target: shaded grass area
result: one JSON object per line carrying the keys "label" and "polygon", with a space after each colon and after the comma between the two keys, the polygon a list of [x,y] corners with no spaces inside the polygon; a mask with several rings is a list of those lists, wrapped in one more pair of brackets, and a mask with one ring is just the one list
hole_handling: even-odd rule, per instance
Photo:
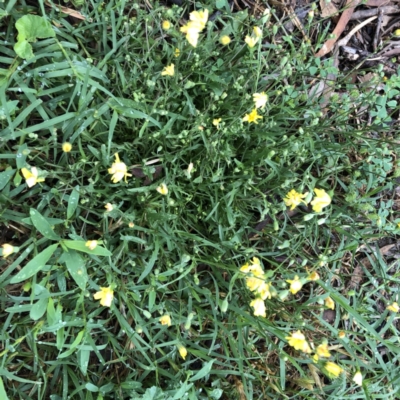
{"label": "shaded grass area", "polygon": [[[151,10],[140,2],[86,2],[80,10],[85,20],[77,20],[39,2],[37,8],[16,1],[1,6],[9,12],[1,21],[5,37],[0,46],[1,157],[0,189],[2,242],[14,246],[14,253],[1,260],[1,376],[8,398],[37,399],[167,399],[372,398],[395,399],[398,392],[398,314],[385,308],[397,301],[398,263],[377,250],[383,237],[393,244],[400,233],[395,179],[398,175],[397,133],[389,122],[397,116],[398,74],[385,80],[376,72],[368,85],[353,85],[329,61],[313,58],[311,45],[282,31],[272,12],[256,19],[245,12],[232,13],[225,8],[201,30],[197,47],[190,46],[180,28],[196,6],[167,8],[156,3]],[[56,36],[32,42],[33,58],[24,61],[15,54],[16,20],[27,14],[40,14],[50,21]],[[261,280],[271,286],[265,299],[266,317],[254,315],[254,297],[241,266],[255,263],[254,257],[261,261]],[[338,87],[327,105],[316,93],[317,85],[332,73],[339,74]],[[264,93],[269,97],[256,125],[242,120],[254,110],[253,93]],[[318,188],[328,193],[333,202],[316,213],[310,202]],[[115,152],[131,175],[113,184],[109,168],[118,169]],[[306,196],[291,212],[283,200],[292,189]],[[92,296],[104,288],[114,291],[110,307],[100,305]],[[246,35],[254,37],[254,25],[263,32],[253,49],[245,44]],[[299,331],[305,336],[300,342],[303,352],[288,343],[288,338]],[[42,181],[29,186],[24,167],[32,174],[35,166]],[[312,358],[326,340],[330,356]],[[334,363],[343,370],[334,380],[328,362]],[[365,379],[361,387],[351,380],[358,370]],[[197,8],[217,11],[214,2],[206,2]],[[297,293],[290,284],[298,276],[302,284]],[[99,242],[92,250],[84,244],[91,239]],[[71,152],[62,151],[64,142],[72,143]],[[162,74],[173,63],[174,76]],[[229,35],[231,42],[224,46],[219,38]],[[316,41],[322,43],[328,32],[321,32]],[[167,31],[161,27],[167,19],[171,25]],[[157,191],[165,183],[169,193]],[[314,271],[320,279],[309,278]]]}

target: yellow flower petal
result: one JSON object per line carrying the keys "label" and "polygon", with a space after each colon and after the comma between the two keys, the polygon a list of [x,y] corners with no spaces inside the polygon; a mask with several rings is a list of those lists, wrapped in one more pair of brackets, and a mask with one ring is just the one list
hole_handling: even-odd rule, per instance
{"label": "yellow flower petal", "polygon": [[331,297],[327,297],[325,300],[325,306],[330,309],[334,310],[335,308],[335,304]]}
{"label": "yellow flower petal", "polygon": [[257,113],[257,109],[255,107],[250,113],[245,115],[242,120],[245,122],[258,124],[257,119],[261,119],[264,118]]}
{"label": "yellow flower petal", "polygon": [[14,246],[6,243],[2,245],[3,251],[2,249],[2,254],[3,258],[7,258],[10,255],[14,253]]}
{"label": "yellow flower petal", "polygon": [[296,294],[298,292],[302,289],[303,284],[300,280],[297,274],[293,280],[286,280],[286,282],[290,283],[290,289],[289,289],[292,294]]}
{"label": "yellow flower petal", "polygon": [[320,344],[316,349],[316,352],[319,357],[322,357],[329,358],[331,355],[328,349],[328,344],[326,343],[322,343],[324,344]]}
{"label": "yellow flower petal", "polygon": [[229,44],[230,44],[231,40],[229,36],[225,35],[220,38],[220,43],[225,46]]}
{"label": "yellow flower petal", "polygon": [[165,315],[161,317],[160,318],[159,320],[162,325],[172,326],[171,325],[171,319],[169,315]]}
{"label": "yellow flower petal", "polygon": [[165,67],[161,73],[162,76],[174,76],[175,72],[174,65],[172,62],[170,65]]}
{"label": "yellow flower petal", "polygon": [[90,240],[85,243],[85,246],[89,248],[90,250],[94,250],[97,246],[98,245],[98,241],[96,240]]}
{"label": "yellow flower petal", "polygon": [[314,189],[316,196],[312,202],[311,203],[315,212],[321,212],[323,208],[328,207],[331,203],[331,197],[322,189]]}
{"label": "yellow flower petal", "polygon": [[303,199],[307,196],[308,193],[304,194],[302,194],[293,189],[291,191],[287,193],[286,197],[282,200],[284,201],[286,206],[290,207],[290,210],[292,210],[302,203],[307,204]]}
{"label": "yellow flower petal", "polygon": [[361,372],[359,371],[354,375],[353,380],[358,386],[362,386],[363,377]]}
{"label": "yellow flower petal", "polygon": [[268,100],[268,97],[266,93],[264,92],[260,92],[262,93],[254,93],[253,96],[253,100],[255,104],[255,108],[264,108]]}
{"label": "yellow flower petal", "polygon": [[336,378],[340,375],[343,370],[340,366],[335,363],[327,361],[324,365],[324,370],[330,378]]}
{"label": "yellow flower petal", "polygon": [[162,23],[162,29],[165,30],[169,30],[171,28],[171,24],[168,20],[164,20]]}
{"label": "yellow flower petal", "polygon": [[295,332],[290,336],[286,337],[290,346],[298,350],[302,351],[306,353],[311,353],[311,349],[305,338],[304,334],[302,334],[299,330]]}
{"label": "yellow flower petal", "polygon": [[255,298],[257,299],[252,300],[250,304],[250,306],[254,308],[254,316],[259,316],[266,317],[266,310],[264,301],[260,298]]}
{"label": "yellow flower petal", "polygon": [[159,193],[163,195],[167,195],[168,193],[168,188],[166,184],[164,183],[161,184],[161,185],[156,188],[156,189]]}
{"label": "yellow flower petal", "polygon": [[128,176],[132,176],[132,174],[127,173],[127,167],[125,163],[121,162],[118,153],[115,153],[115,161],[112,165],[111,168],[108,169],[108,173],[112,175],[111,179],[113,183],[117,183],[123,179],[125,179],[125,182],[127,182],[127,178]]}
{"label": "yellow flower petal", "polygon": [[114,295],[114,291],[109,287],[100,287],[100,291],[96,292],[93,296],[95,300],[100,300],[100,304],[103,306],[110,307],[112,303]]}
{"label": "yellow flower petal", "polygon": [[397,302],[393,302],[393,303],[387,306],[386,309],[393,312],[399,312],[400,308]]}
{"label": "yellow flower petal", "polygon": [[187,354],[187,349],[182,345],[178,345],[178,350],[180,354],[180,355],[185,361]]}

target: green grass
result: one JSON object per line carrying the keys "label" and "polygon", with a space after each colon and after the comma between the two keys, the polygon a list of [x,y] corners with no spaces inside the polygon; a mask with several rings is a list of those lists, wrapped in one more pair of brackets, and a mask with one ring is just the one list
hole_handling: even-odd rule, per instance
{"label": "green grass", "polygon": [[[0,43],[0,205],[1,243],[14,245],[14,253],[0,260],[0,379],[1,398],[18,399],[297,399],[397,399],[400,393],[398,315],[385,308],[397,300],[399,263],[379,254],[381,239],[394,243],[400,233],[395,190],[399,169],[398,133],[389,123],[398,116],[399,73],[385,79],[377,70],[367,84],[351,84],[349,71],[337,71],[331,59],[317,60],[312,53],[328,38],[329,27],[315,20],[304,23],[313,44],[306,44],[300,32],[286,33],[274,11],[257,19],[245,12],[231,12],[224,1],[211,1],[168,8],[153,1],[151,10],[141,2],[91,0],[77,7],[86,20],[73,19],[40,0],[36,8],[22,0],[0,4],[7,13],[0,22],[4,38]],[[50,22],[55,35],[31,42],[34,57],[23,61],[13,49],[17,39],[16,20],[28,14],[42,16]],[[262,261],[263,280],[271,284],[271,297],[265,299],[266,317],[256,316],[250,304],[254,297],[240,268],[255,257]],[[201,34],[197,48],[192,47],[179,29],[192,11],[207,8],[213,16]],[[327,191],[333,202],[316,214],[308,202],[290,211],[283,200],[291,190],[310,194],[304,199],[309,202],[315,188]],[[267,93],[268,101],[257,124],[242,121],[254,109],[253,93]],[[128,168],[127,182],[112,183],[109,171],[117,153]],[[313,93],[329,74],[336,74],[335,93],[328,102]],[[292,348],[286,339],[300,329],[313,353],[309,354]],[[103,286],[115,290],[111,307],[101,306],[93,296]],[[44,181],[28,187],[22,169],[36,167]],[[250,50],[244,41],[256,25],[263,30],[263,38]],[[331,357],[312,361],[316,348],[327,340]],[[326,360],[338,364],[344,371],[334,380],[324,368]],[[289,283],[297,274],[304,284],[297,294],[289,293]],[[359,369],[364,379],[361,388],[351,380]],[[330,296],[336,307],[329,315],[324,301]],[[175,76],[162,76],[163,69],[173,63]],[[88,240],[100,241],[93,251],[84,245]],[[218,40],[226,34],[233,40],[225,47]],[[165,196],[156,190],[164,182],[169,190]],[[171,327],[160,323],[161,316],[171,317]],[[354,271],[359,265],[362,276],[355,284]],[[71,153],[61,150],[64,142],[72,143]],[[320,275],[319,281],[306,280],[313,271]],[[171,29],[162,30],[163,20],[171,21]],[[183,345],[188,351],[184,360],[178,352]]]}

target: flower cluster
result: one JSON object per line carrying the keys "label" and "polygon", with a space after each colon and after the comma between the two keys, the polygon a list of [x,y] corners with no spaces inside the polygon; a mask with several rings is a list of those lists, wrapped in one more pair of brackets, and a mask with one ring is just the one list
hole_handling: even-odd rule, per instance
{"label": "flower cluster", "polygon": [[251,36],[247,35],[245,38],[245,43],[250,47],[248,48],[253,48],[261,38],[262,36],[262,30],[258,27],[253,27],[253,32]]}
{"label": "flower cluster", "polygon": [[256,257],[254,257],[251,264],[247,263],[240,268],[240,271],[246,274],[246,285],[251,292],[253,292],[256,297],[255,299],[251,301],[250,306],[253,307],[255,316],[259,316],[266,317],[266,310],[264,300],[271,298],[271,284],[266,282],[265,281],[265,274],[260,262],[260,260]]}
{"label": "flower cluster", "polygon": [[209,13],[207,9],[205,10],[197,11],[193,11],[190,15],[190,21],[180,29],[181,32],[186,34],[186,38],[189,43],[194,47],[196,47],[199,39],[199,35],[204,29],[208,20]]}
{"label": "flower cluster", "polygon": [[[314,212],[321,212],[323,208],[324,208],[330,205],[332,200],[328,193],[326,193],[324,189],[319,189],[315,188],[314,192],[316,196],[314,198],[311,202],[312,207]],[[306,205],[309,203],[304,200],[309,194],[308,192],[302,194],[298,192],[293,188],[286,196],[283,200],[288,207],[292,210],[302,203]]]}

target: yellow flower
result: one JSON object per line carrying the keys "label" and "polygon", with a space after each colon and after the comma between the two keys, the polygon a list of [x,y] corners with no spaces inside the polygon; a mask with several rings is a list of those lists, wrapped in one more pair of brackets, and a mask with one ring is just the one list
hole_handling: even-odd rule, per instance
{"label": "yellow flower", "polygon": [[203,30],[208,20],[209,13],[207,9],[199,11],[194,11],[190,13],[190,19],[194,26],[195,25],[199,25],[197,26],[202,29],[199,30]]}
{"label": "yellow flower", "polygon": [[316,352],[319,357],[322,357],[329,358],[331,355],[328,349],[328,344],[326,343],[322,343],[324,344],[320,344],[316,349]]}
{"label": "yellow flower", "polygon": [[95,296],[93,296],[95,300],[100,300],[100,304],[103,306],[110,307],[112,303],[114,295],[114,291],[109,287],[100,287],[100,291],[99,291],[93,295]]}
{"label": "yellow flower", "polygon": [[291,191],[287,193],[286,197],[282,200],[285,202],[286,206],[290,207],[290,210],[292,210],[296,207],[301,203],[308,204],[303,200],[307,195],[309,193],[303,194],[296,192],[296,190],[292,189]]}
{"label": "yellow flower", "polygon": [[292,280],[286,280],[286,282],[290,283],[290,289],[289,289],[292,294],[295,294],[300,291],[303,285],[298,276],[296,275],[294,279]]}
{"label": "yellow flower", "polygon": [[292,335],[284,338],[288,340],[289,345],[297,350],[303,351],[303,352],[307,353],[311,353],[311,349],[305,338],[305,337],[301,332],[299,329],[298,331],[293,333]]}
{"label": "yellow flower", "polygon": [[177,48],[175,48],[174,55],[175,57],[179,57],[180,53],[180,50]]}
{"label": "yellow flower", "polygon": [[343,371],[341,367],[335,363],[327,361],[324,365],[324,370],[330,378],[337,378],[341,373]]}
{"label": "yellow flower", "polygon": [[316,196],[312,202],[311,203],[315,212],[321,212],[323,208],[329,206],[331,202],[331,197],[322,189],[314,189]]}
{"label": "yellow flower", "polygon": [[169,66],[165,67],[161,73],[162,76],[174,76],[175,72],[174,65],[172,62]]}
{"label": "yellow flower", "polygon": [[248,48],[253,48],[256,44],[258,42],[258,38],[250,37],[252,36],[246,36],[245,39],[245,43],[250,47]]}
{"label": "yellow flower", "polygon": [[68,142],[64,142],[62,145],[62,150],[67,153],[71,151],[72,149],[72,144]]}
{"label": "yellow flower", "polygon": [[316,363],[319,361],[319,356],[316,354],[315,353],[312,357],[313,362]]}
{"label": "yellow flower", "polygon": [[246,114],[245,117],[243,117],[242,121],[250,123],[253,122],[256,124],[258,124],[257,119],[262,119],[263,117],[259,115],[258,116],[257,110],[256,108],[252,110],[250,114]]}
{"label": "yellow flower", "polygon": [[359,371],[354,375],[353,380],[358,386],[362,386],[363,377],[361,372]]}
{"label": "yellow flower", "polygon": [[325,300],[325,306],[330,309],[334,310],[335,308],[335,304],[331,297],[327,297]]}
{"label": "yellow flower", "polygon": [[22,167],[21,172],[24,177],[26,181],[26,183],[29,188],[34,186],[35,185],[40,182],[42,182],[46,179],[43,178],[39,178],[38,175],[38,171],[36,167],[32,167],[30,172],[27,168],[23,168]]}
{"label": "yellow flower", "polygon": [[2,245],[3,251],[2,249],[2,254],[3,258],[7,258],[10,255],[14,253],[14,246],[6,243]]}
{"label": "yellow flower", "polygon": [[171,24],[168,20],[164,20],[162,23],[162,28],[163,30],[167,30],[171,28]]}
{"label": "yellow flower", "polygon": [[319,280],[320,278],[319,274],[315,271],[311,273],[310,273],[307,278],[307,280],[314,281]]}
{"label": "yellow flower", "polygon": [[127,167],[125,163],[121,162],[118,153],[115,153],[115,161],[112,165],[111,168],[108,169],[108,173],[112,175],[111,179],[113,183],[117,183],[123,179],[125,179],[125,182],[127,182],[127,178],[128,176],[132,176],[132,174],[127,173]]}
{"label": "yellow flower", "polygon": [[230,44],[231,40],[229,36],[227,35],[225,35],[220,38],[220,43],[225,46],[229,44]]}
{"label": "yellow flower", "polygon": [[164,183],[161,184],[161,185],[156,188],[156,189],[159,193],[163,195],[167,195],[168,193],[168,188],[166,184]]}
{"label": "yellow flower", "polygon": [[260,271],[260,269],[262,274],[263,272],[262,268],[260,262],[260,261],[257,257],[253,257],[252,264],[247,263],[240,268],[240,271],[245,273],[252,272],[256,270]]}
{"label": "yellow flower", "polygon": [[186,38],[190,44],[194,47],[196,47],[198,42],[199,34],[205,27],[208,19],[208,9],[200,11],[195,11],[190,14],[190,21],[185,25],[180,28],[181,32],[186,34]]}
{"label": "yellow flower", "polygon": [[129,222],[128,227],[130,228],[132,228],[136,225],[132,222]]}
{"label": "yellow flower", "polygon": [[105,207],[107,212],[111,212],[113,209],[113,207],[111,203],[107,203],[104,207]]}
{"label": "yellow flower", "polygon": [[263,300],[264,300],[268,298],[269,300],[272,296],[270,290],[271,285],[270,283],[262,282],[260,286],[257,288],[257,292]]}
{"label": "yellow flower", "polygon": [[393,312],[399,312],[400,309],[398,304],[397,302],[393,302],[392,304],[387,306],[386,309],[387,309]]}
{"label": "yellow flower", "polygon": [[268,100],[268,97],[266,93],[264,92],[260,92],[262,93],[254,93],[253,95],[253,99],[256,108],[264,108]]}
{"label": "yellow flower", "polygon": [[171,325],[171,319],[169,315],[163,315],[159,320],[162,325],[172,326]]}
{"label": "yellow flower", "polygon": [[185,360],[187,355],[187,349],[182,345],[178,345],[178,350],[182,358]]}
{"label": "yellow flower", "polygon": [[264,301],[260,298],[257,298],[251,301],[250,306],[254,308],[254,316],[259,316],[266,317],[266,310]]}
{"label": "yellow flower", "polygon": [[89,248],[90,250],[94,250],[97,246],[98,245],[98,241],[96,240],[90,240],[85,243],[85,246]]}
{"label": "yellow flower", "polygon": [[222,120],[222,118],[217,118],[219,119],[213,119],[212,124],[218,128],[219,128],[219,125]]}
{"label": "yellow flower", "polygon": [[398,29],[394,31],[394,35],[396,36],[400,36],[400,29]]}
{"label": "yellow flower", "polygon": [[253,35],[258,39],[260,39],[262,36],[262,31],[259,27],[255,26],[254,28],[253,26]]}
{"label": "yellow flower", "polygon": [[346,337],[346,333],[343,331],[339,331],[338,333],[338,337],[341,339],[345,338]]}
{"label": "yellow flower", "polygon": [[246,285],[250,291],[254,291],[263,288],[265,291],[264,283],[265,285],[264,278],[264,272],[259,259],[254,256],[252,264],[247,263],[240,268],[240,271],[247,274],[252,274],[246,278]]}
{"label": "yellow flower", "polygon": [[186,171],[189,178],[190,178],[191,173],[194,167],[194,165],[192,162],[190,163],[189,164]]}

